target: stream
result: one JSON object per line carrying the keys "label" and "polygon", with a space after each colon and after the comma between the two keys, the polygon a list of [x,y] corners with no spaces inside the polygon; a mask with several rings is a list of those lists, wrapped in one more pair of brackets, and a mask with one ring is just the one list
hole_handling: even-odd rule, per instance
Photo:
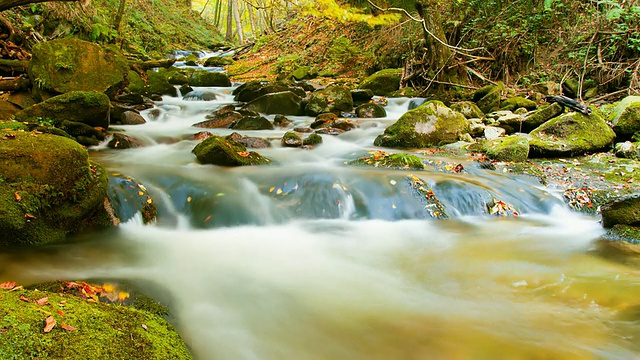
{"label": "stream", "polygon": [[[572,212],[552,189],[546,189],[532,179],[483,169],[476,163],[414,151],[425,161],[426,170],[404,170],[344,165],[374,149],[372,140],[409,109],[410,98],[389,99],[386,119],[353,119],[359,127],[338,136],[323,135],[324,143],[309,150],[280,147],[280,139],[287,129],[238,132],[271,139],[272,148],[256,150],[273,161],[271,165],[229,168],[198,164],[191,151],[197,142],[188,137],[204,129],[191,127],[214,109],[233,102],[232,88],[195,88],[199,92],[215,93],[215,101],[164,97],[155,109],[142,112],[147,124],[114,127],[143,142],[145,147],[118,151],[103,146],[89,150],[92,159],[104,165],[110,173],[131,176],[145,185],[158,207],[158,223],[144,226],[139,215],[113,229],[74,236],[68,243],[0,254],[0,276],[24,284],[57,279],[108,279],[130,283],[162,302],[171,312],[170,319],[197,359],[560,359],[636,359],[640,350],[640,278],[637,265],[628,259],[606,256],[595,241],[603,232],[597,218]],[[411,176],[421,179],[440,199],[451,219],[432,219],[425,203],[412,191]],[[486,203],[494,197],[518,209],[519,217],[489,216]],[[313,117],[289,117],[298,126],[309,126]],[[464,174],[442,170],[449,164],[464,164]],[[209,129],[214,134],[229,135],[233,129]]]}

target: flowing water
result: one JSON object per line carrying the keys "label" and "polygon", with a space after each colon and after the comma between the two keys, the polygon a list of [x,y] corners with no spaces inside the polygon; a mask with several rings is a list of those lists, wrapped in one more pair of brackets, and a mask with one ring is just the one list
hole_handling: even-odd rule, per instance
{"label": "flowing water", "polygon": [[[374,149],[372,140],[409,108],[409,99],[390,99],[385,119],[356,119],[359,128],[338,136],[324,136],[324,143],[311,150],[281,148],[278,143],[285,130],[241,132],[272,139],[274,147],[258,151],[273,160],[272,165],[234,168],[198,164],[191,151],[197,143],[188,136],[202,130],[191,126],[213,110],[233,102],[230,88],[195,89],[216,94],[212,102],[165,97],[154,112],[143,112],[148,124],[117,127],[147,146],[130,150],[92,149],[91,156],[112,172],[134,177],[146,186],[158,205],[158,222],[147,226],[136,216],[116,229],[79,235],[65,244],[0,254],[0,280],[14,280],[25,284],[54,279],[106,279],[129,282],[169,306],[171,319],[197,359],[601,359],[631,359],[640,355],[640,275],[633,260],[605,257],[594,242],[603,232],[596,218],[573,213],[551,192],[530,179],[502,174],[464,161],[465,174],[442,171],[444,165],[461,161],[420,154],[428,169],[413,171],[348,166],[344,164]],[[419,178],[433,190],[452,218],[448,220],[432,219],[427,205],[413,192],[410,174]],[[522,216],[507,218],[487,215],[486,204],[492,197],[514,206]],[[312,123],[312,117],[291,117],[298,127]],[[227,135],[232,130],[214,129],[213,133]]]}

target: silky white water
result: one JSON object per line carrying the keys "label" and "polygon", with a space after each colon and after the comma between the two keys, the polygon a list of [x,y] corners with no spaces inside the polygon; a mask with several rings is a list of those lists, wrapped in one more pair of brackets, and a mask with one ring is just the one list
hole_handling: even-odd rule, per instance
{"label": "silky white water", "polygon": [[[92,149],[91,156],[112,172],[134,177],[148,188],[158,206],[158,223],[144,226],[138,215],[116,229],[79,235],[62,245],[0,253],[0,278],[28,284],[53,279],[100,279],[131,284],[168,306],[171,320],[197,359],[602,359],[628,359],[638,357],[640,328],[640,278],[636,263],[623,257],[608,257],[595,242],[603,232],[597,218],[571,212],[552,192],[528,178],[512,176],[482,169],[471,161],[432,157],[417,151],[427,165],[424,171],[352,167],[344,164],[373,149],[373,139],[408,109],[408,99],[390,99],[387,119],[354,119],[359,128],[338,136],[323,136],[324,143],[311,150],[280,148],[279,140],[286,130],[240,132],[271,139],[273,147],[257,151],[273,160],[273,165],[235,168],[198,164],[191,151],[197,143],[188,136],[204,129],[191,127],[214,109],[233,101],[229,89],[201,89],[217,93],[215,101],[188,101],[181,98],[165,98],[157,104],[158,112],[143,111],[148,124],[116,128],[144,142],[146,147],[126,150]],[[419,177],[433,189],[453,219],[433,220],[411,190],[408,175]],[[493,197],[509,203],[523,215],[515,219],[486,216],[486,199]],[[453,175],[436,165],[462,162],[467,172]],[[314,121],[307,117],[290,117],[300,127]],[[212,133],[226,135],[233,130],[211,129]]]}

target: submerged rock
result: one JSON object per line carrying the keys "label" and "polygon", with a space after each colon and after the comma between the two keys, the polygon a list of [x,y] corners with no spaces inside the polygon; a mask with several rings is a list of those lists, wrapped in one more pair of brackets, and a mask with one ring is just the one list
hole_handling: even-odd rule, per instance
{"label": "submerged rock", "polygon": [[20,245],[41,244],[65,240],[67,235],[92,226],[112,226],[113,222],[107,197],[107,187],[108,181],[106,171],[99,165],[89,161],[87,151],[78,143],[67,138],[46,134],[0,131],[0,176],[3,180],[0,184],[0,245]]}
{"label": "submerged rock", "polygon": [[411,110],[404,114],[392,125],[386,129],[383,134],[378,136],[374,142],[374,146],[379,146],[405,148],[421,148],[435,146],[440,146],[458,141],[459,136],[467,132],[469,126],[467,121],[463,115],[448,108],[441,101],[429,101],[415,109]]}
{"label": "submerged rock", "polygon": [[547,122],[531,132],[530,151],[533,156],[571,156],[586,153],[591,153],[603,149],[612,144],[615,138],[615,134],[605,121],[597,115],[586,116],[576,112],[563,115]]}
{"label": "submerged rock", "polygon": [[359,85],[358,89],[370,89],[376,95],[381,96],[385,96],[399,89],[402,73],[402,69],[386,69],[377,72],[368,77]]}
{"label": "submerged rock", "polygon": [[197,145],[192,151],[200,163],[217,165],[222,166],[233,166],[256,165],[266,164],[271,161],[256,152],[248,152],[245,146],[238,142],[228,138],[214,135],[206,139]]}
{"label": "submerged rock", "polygon": [[396,154],[392,154],[379,150],[371,151],[366,155],[359,158],[348,163],[350,165],[365,165],[369,166],[390,168],[407,169],[424,169],[424,165],[421,159],[414,155],[402,153]]}
{"label": "submerged rock", "polygon": [[115,216],[122,222],[127,222],[139,213],[145,225],[156,221],[157,211],[156,204],[144,185],[137,180],[131,177],[119,174],[112,174],[109,178],[109,183],[108,196],[113,207]]}

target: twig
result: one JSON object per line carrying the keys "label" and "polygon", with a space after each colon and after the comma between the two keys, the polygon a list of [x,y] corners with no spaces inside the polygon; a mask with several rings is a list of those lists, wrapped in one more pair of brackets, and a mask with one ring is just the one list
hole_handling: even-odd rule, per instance
{"label": "twig", "polygon": [[497,85],[497,83],[488,79],[481,74],[471,68],[467,66],[465,66],[465,69],[470,73],[476,76],[482,80],[486,82],[488,82],[494,85]]}
{"label": "twig", "polygon": [[598,31],[596,30],[590,40],[589,45],[588,43],[587,49],[583,63],[583,67],[582,72],[580,78],[578,89],[578,98],[581,102],[583,101],[582,94],[583,90],[584,78],[586,72],[587,64],[588,56],[589,58],[590,49],[594,40],[598,34]]}
{"label": "twig", "polygon": [[630,90],[629,88],[620,90],[595,98],[594,98],[588,101],[588,103],[593,103],[613,96],[616,95],[627,92],[630,92],[631,89]]}

